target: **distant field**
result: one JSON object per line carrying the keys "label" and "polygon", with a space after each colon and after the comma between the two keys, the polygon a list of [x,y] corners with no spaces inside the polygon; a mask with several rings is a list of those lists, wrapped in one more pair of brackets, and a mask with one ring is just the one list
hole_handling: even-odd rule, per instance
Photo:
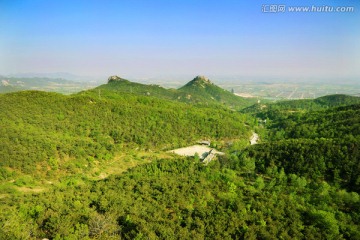
{"label": "distant field", "polygon": [[[290,99],[312,99],[327,95],[338,94],[344,94],[356,96],[360,96],[360,82],[354,79],[341,81],[343,80],[334,81],[333,79],[329,80],[324,80],[312,81],[308,80],[296,81],[289,80],[289,81],[283,79],[279,80],[274,79],[266,80],[248,80],[233,78],[234,79],[219,78],[213,77],[215,78],[210,78],[215,84],[229,91],[233,91],[236,95],[247,98],[251,97],[260,98],[264,98],[272,100]],[[184,79],[155,79],[137,79],[136,81],[142,82],[148,84],[155,83],[166,88],[178,88],[184,84]]]}
{"label": "distant field", "polygon": [[56,92],[65,94],[69,94],[78,92],[96,87],[99,83],[92,81],[87,81],[89,82],[84,81],[80,82],[67,80],[59,78],[58,79],[52,78],[14,78],[4,77],[0,76],[0,93],[4,93],[20,91],[25,90],[38,90],[43,91]]}
{"label": "distant field", "polygon": [[[245,82],[241,80],[232,80],[225,83],[221,80],[215,79],[214,83],[222,88],[232,92],[241,97],[250,98],[263,98],[273,100],[277,100],[286,99],[290,100],[295,99],[312,99],[327,95],[338,94],[344,94],[356,96],[360,96],[360,82],[353,81],[351,82],[337,82],[329,83],[325,81],[321,82],[288,82],[284,81],[254,82]],[[93,88],[105,82],[97,81],[81,81],[79,82],[62,79],[42,78],[8,78],[0,76],[0,93],[12,92],[24,90],[38,90],[56,92],[67,94],[75,93]],[[184,84],[184,80],[146,79],[135,79],[135,82],[147,84],[158,84],[163,87],[168,88],[179,88]]]}
{"label": "distant field", "polygon": [[278,99],[312,99],[327,95],[336,94],[343,94],[359,96],[360,94],[360,84],[340,84],[310,83],[254,83],[234,84],[229,83],[227,84],[218,84],[222,87],[228,90],[233,90],[235,94],[244,97],[253,97],[271,99],[277,100]]}

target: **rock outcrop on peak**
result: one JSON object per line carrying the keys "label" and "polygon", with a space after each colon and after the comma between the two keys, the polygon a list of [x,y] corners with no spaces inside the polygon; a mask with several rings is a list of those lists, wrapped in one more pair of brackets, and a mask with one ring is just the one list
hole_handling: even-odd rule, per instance
{"label": "rock outcrop on peak", "polygon": [[190,86],[195,87],[202,86],[200,87],[205,88],[207,86],[214,85],[208,78],[204,76],[199,75],[197,76],[192,80],[185,85],[185,86],[190,87]]}
{"label": "rock outcrop on peak", "polygon": [[110,76],[108,79],[108,83],[118,81],[120,81],[125,80],[120,77],[116,75],[112,75],[114,76]]}
{"label": "rock outcrop on peak", "polygon": [[203,82],[212,84],[212,83],[207,77],[200,75],[196,76],[192,81]]}
{"label": "rock outcrop on peak", "polygon": [[201,80],[208,81],[208,78],[202,75],[199,75],[195,77],[194,80],[197,79],[197,80]]}

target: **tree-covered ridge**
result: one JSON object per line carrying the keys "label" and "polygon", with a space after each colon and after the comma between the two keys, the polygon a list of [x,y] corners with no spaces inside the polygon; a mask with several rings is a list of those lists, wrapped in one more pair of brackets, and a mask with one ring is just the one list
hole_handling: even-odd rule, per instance
{"label": "tree-covered ridge", "polygon": [[110,160],[116,152],[120,152],[125,149],[138,148],[146,150],[152,150],[169,149],[186,145],[201,139],[215,139],[236,138],[249,135],[251,131],[245,127],[246,116],[224,109],[214,109],[206,107],[194,106],[131,94],[123,94],[115,99],[93,96],[87,92],[70,96],[66,96],[59,94],[34,91],[27,91],[15,93],[0,95],[0,149],[1,167],[9,167],[28,173],[32,173],[41,169],[45,172],[50,168],[55,169],[70,159],[87,166],[94,160]]}
{"label": "tree-covered ridge", "polygon": [[123,93],[130,93],[145,96],[152,96],[163,99],[195,104],[206,105],[212,105],[215,107],[219,105],[232,108],[233,109],[239,110],[252,104],[256,101],[255,100],[242,98],[235,95],[217,86],[204,77],[197,77],[179,89],[166,89],[158,85],[150,85],[137,83],[115,76],[109,78],[109,82],[94,89],[93,92],[101,95],[101,91],[106,90],[120,95]]}
{"label": "tree-covered ridge", "polygon": [[274,140],[296,138],[308,138],[312,139],[321,138],[345,138],[349,136],[352,137],[360,136],[360,104],[338,107],[320,111],[304,112],[283,113],[275,111],[266,116],[270,118],[267,127],[269,130],[269,139]]}
{"label": "tree-covered ridge", "polygon": [[331,95],[320,97],[314,100],[317,104],[329,107],[346,106],[344,105],[359,104],[360,102],[360,97],[345,95],[341,94],[337,94],[335,95]]}
{"label": "tree-covered ridge", "polygon": [[315,99],[308,99],[292,100],[280,101],[275,103],[263,104],[255,104],[242,110],[242,112],[247,113],[251,113],[256,114],[259,116],[266,116],[273,113],[275,111],[282,111],[280,112],[289,111],[313,111],[327,109],[327,108],[343,106],[354,104],[360,104],[360,97],[351,96],[347,95],[337,94],[336,95],[332,95],[320,97]]}
{"label": "tree-covered ridge", "polygon": [[360,104],[358,104],[317,111],[285,112],[277,111],[273,111],[267,116],[269,120],[265,123],[267,130],[267,134],[263,136],[265,143],[250,147],[246,150],[248,157],[254,158],[260,172],[265,172],[267,167],[272,166],[276,166],[284,169],[286,173],[294,173],[316,181],[326,180],[328,182],[359,193],[360,191],[360,154],[359,150],[360,136]]}
{"label": "tree-covered ridge", "polygon": [[166,89],[158,85],[150,85],[133,82],[130,81],[122,78],[116,78],[116,76],[112,76],[116,80],[113,80],[110,76],[108,83],[100,86],[94,89],[94,92],[101,93],[102,90],[112,91],[113,92],[121,95],[123,93],[131,93],[144,96],[151,96],[169,100],[173,100],[176,98],[175,94],[176,90],[174,89]]}

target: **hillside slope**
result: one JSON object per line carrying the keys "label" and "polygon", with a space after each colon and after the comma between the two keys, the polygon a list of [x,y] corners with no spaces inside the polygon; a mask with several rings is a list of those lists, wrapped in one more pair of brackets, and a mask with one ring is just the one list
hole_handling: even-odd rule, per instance
{"label": "hillside slope", "polygon": [[[245,149],[232,146],[234,151],[205,166],[193,158],[158,159],[148,164],[135,167],[120,175],[113,175],[104,180],[90,181],[76,179],[46,192],[30,196],[15,196],[0,199],[0,236],[8,239],[137,239],[359,239],[360,235],[359,157],[359,131],[352,127],[350,132],[343,129],[358,122],[360,106],[353,105],[316,112],[292,113],[293,124],[283,126],[273,119],[273,125],[267,127],[272,131],[277,126],[289,130],[306,125],[313,126],[311,132],[302,134],[302,138],[294,138],[287,136],[281,139],[250,146]],[[349,118],[351,125],[341,125],[337,124],[323,132],[322,123],[328,127],[332,121],[345,123]],[[342,134],[343,142],[338,134]],[[303,114],[299,119],[297,114]]]}
{"label": "hillside slope", "polygon": [[172,100],[176,98],[176,89],[166,89],[158,85],[150,85],[133,82],[130,81],[117,76],[112,76],[108,78],[108,83],[100,86],[94,89],[96,91],[106,90],[111,91],[118,94],[125,93],[129,93],[138,95],[143,96],[151,96],[168,100]]}
{"label": "hillside slope", "polygon": [[177,90],[183,94],[180,94],[182,99],[184,98],[189,100],[194,99],[192,100],[196,102],[207,103],[218,103],[229,107],[235,109],[240,109],[256,101],[253,99],[246,99],[235,95],[226,90],[219,87],[210,81],[210,80],[203,76],[197,76],[192,80],[182,87]]}
{"label": "hillside slope", "polygon": [[354,104],[360,104],[360,97],[346,95],[340,94],[336,94],[334,95],[330,95],[321,97],[314,99],[308,99],[280,101],[275,103],[262,104],[258,103],[246,108],[242,109],[241,112],[246,113],[250,113],[265,117],[268,115],[273,115],[278,113],[276,112],[282,112],[282,113],[286,112],[301,111],[313,111],[327,109],[332,107],[336,107],[349,105]]}
{"label": "hillside slope", "polygon": [[[60,169],[69,173],[61,181],[42,193],[21,195],[12,194],[0,195],[0,239],[236,239],[360,239],[359,115],[360,105],[345,106],[317,111],[280,111],[264,124],[260,124],[256,129],[262,139],[262,143],[250,146],[232,142],[228,144],[225,155],[205,166],[198,159],[175,156],[166,159],[158,158],[137,166],[123,173],[94,181],[88,179],[78,170],[91,167],[95,161],[106,164],[116,161],[134,161],[134,152],[164,150],[177,145],[187,144],[199,138],[217,139],[240,136],[244,139],[248,139],[251,126],[245,127],[246,116],[230,110],[187,104],[128,93],[120,94],[104,90],[99,94],[95,91],[89,91],[70,96],[34,91],[0,95],[0,159],[0,179],[7,184],[13,184],[15,169],[46,180]],[[123,152],[120,158],[112,158],[115,152]],[[27,181],[24,177],[14,181],[18,184]]]}
{"label": "hillside slope", "polygon": [[[248,148],[249,157],[255,159],[259,171],[265,172],[268,167],[275,166],[282,168],[288,173],[292,173],[304,176],[315,181],[321,181],[324,179],[330,183],[335,184],[352,191],[360,192],[360,104],[355,104],[346,106],[329,108],[325,110],[317,111],[303,111],[287,112],[277,111],[267,115],[268,119],[265,125],[267,132],[262,135],[263,139],[263,143]],[[335,97],[328,97],[324,100],[331,99],[331,104],[338,105],[332,101]]]}
{"label": "hillside slope", "polygon": [[117,94],[128,93],[144,96],[161,98],[162,99],[171,100],[188,103],[204,105],[219,105],[233,109],[239,110],[254,103],[255,99],[247,99],[239,97],[217,86],[204,77],[198,76],[179,89],[166,89],[157,85],[148,85],[134,82],[115,76],[110,76],[107,83],[96,88],[93,91],[101,94],[102,90],[110,91]]}
{"label": "hillside slope", "polygon": [[[157,150],[183,146],[200,139],[216,139],[236,137],[249,134],[250,130],[244,127],[245,117],[238,113],[228,110],[193,106],[160,99],[124,93],[116,96],[116,99],[94,96],[89,92],[68,96],[52,93],[33,91],[26,91],[0,95],[0,167],[7,167],[27,173],[33,173],[42,169],[45,173],[47,169],[70,168],[81,168],[81,165],[91,165],[92,161],[97,160],[102,161],[111,159],[115,153],[128,148],[136,148]],[[2,178],[6,178],[5,173]]]}

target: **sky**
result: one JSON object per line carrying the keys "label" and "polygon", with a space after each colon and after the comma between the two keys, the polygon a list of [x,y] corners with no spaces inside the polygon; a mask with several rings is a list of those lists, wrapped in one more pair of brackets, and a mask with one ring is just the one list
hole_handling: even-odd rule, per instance
{"label": "sky", "polygon": [[[134,76],[143,77],[197,75],[302,78],[360,78],[360,0],[321,1],[295,0],[221,0],[155,0],[151,1],[139,0],[60,0],[0,0],[0,74],[65,72],[85,76],[107,76],[115,74],[123,77]],[[332,6],[354,6],[354,12],[289,12],[291,6]],[[286,5],[286,12],[270,12],[270,6]]]}

